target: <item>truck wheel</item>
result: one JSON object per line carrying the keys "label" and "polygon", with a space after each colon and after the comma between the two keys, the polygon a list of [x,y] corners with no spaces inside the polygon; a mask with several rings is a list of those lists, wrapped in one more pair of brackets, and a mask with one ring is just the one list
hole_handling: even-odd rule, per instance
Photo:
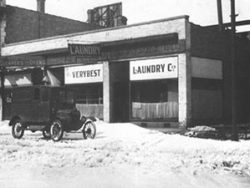
{"label": "truck wheel", "polygon": [[12,135],[14,138],[21,139],[23,137],[24,133],[24,129],[20,120],[21,119],[16,119],[18,120],[15,120],[12,126]]}
{"label": "truck wheel", "polygon": [[89,138],[94,139],[96,135],[96,127],[94,123],[95,122],[90,121],[85,124],[82,133],[83,131],[83,138],[85,139]]}
{"label": "truck wheel", "polygon": [[50,131],[51,130],[43,130],[42,133],[44,138],[46,139],[50,139],[51,138]]}
{"label": "truck wheel", "polygon": [[64,131],[63,128],[63,126],[60,120],[54,120],[51,125],[50,130],[51,139],[56,142],[56,141],[60,141],[62,139]]}

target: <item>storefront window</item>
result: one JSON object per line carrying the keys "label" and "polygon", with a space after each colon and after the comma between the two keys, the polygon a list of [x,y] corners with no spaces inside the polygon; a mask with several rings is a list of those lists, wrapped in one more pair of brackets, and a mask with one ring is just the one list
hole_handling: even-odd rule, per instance
{"label": "storefront window", "polygon": [[103,84],[101,83],[97,83],[99,84],[88,84],[73,86],[71,87],[74,89],[76,96],[76,105],[77,109],[81,112],[81,115],[87,116],[96,117],[100,119],[103,119]]}
{"label": "storefront window", "polygon": [[81,86],[77,89],[76,97],[76,101],[77,103],[88,104],[102,104],[103,102],[102,84],[96,84],[91,85]]}
{"label": "storefront window", "polygon": [[178,89],[177,78],[172,80],[168,80],[146,81],[140,81],[132,82],[131,89],[132,114],[132,119],[137,120],[155,120],[178,119]]}

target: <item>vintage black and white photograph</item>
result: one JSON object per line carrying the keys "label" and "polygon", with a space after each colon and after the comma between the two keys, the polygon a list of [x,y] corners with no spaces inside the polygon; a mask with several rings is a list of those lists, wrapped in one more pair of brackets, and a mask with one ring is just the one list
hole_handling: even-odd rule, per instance
{"label": "vintage black and white photograph", "polygon": [[193,188],[250,188],[250,182],[250,0],[0,0],[0,188]]}

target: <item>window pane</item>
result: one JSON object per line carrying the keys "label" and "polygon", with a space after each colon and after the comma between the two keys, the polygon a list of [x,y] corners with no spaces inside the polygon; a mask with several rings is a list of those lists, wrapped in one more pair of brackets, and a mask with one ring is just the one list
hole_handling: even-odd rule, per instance
{"label": "window pane", "polygon": [[139,120],[160,120],[172,118],[178,118],[178,89],[177,80],[167,80],[161,81],[153,81],[133,82],[131,88],[132,96],[132,118]]}

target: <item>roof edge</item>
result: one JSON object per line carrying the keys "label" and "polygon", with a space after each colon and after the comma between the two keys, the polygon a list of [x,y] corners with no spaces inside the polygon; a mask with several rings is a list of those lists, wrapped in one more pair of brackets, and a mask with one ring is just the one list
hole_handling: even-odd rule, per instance
{"label": "roof edge", "polygon": [[189,16],[187,15],[180,15],[182,16],[177,16],[173,17],[160,19],[156,20],[149,21],[138,23],[133,24],[129,25],[115,27],[109,28],[99,29],[95,29],[93,30],[80,32],[63,35],[59,35],[50,37],[43,38],[32,40],[23,41],[14,43],[6,44],[2,47],[6,47],[18,45],[28,43],[43,41],[47,40],[63,38],[72,37],[79,35],[89,34],[94,33],[103,32],[113,30],[117,30],[123,28],[127,28],[132,27],[149,24],[156,23],[181,19],[187,19],[185,20],[189,21]]}

